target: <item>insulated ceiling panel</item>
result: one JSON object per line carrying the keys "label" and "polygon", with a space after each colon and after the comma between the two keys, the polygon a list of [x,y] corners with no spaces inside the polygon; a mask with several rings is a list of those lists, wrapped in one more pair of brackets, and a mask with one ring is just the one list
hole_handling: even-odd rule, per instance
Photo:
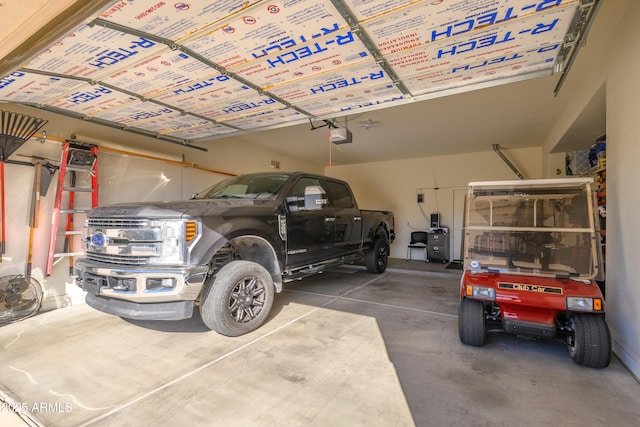
{"label": "insulated ceiling panel", "polygon": [[64,96],[60,96],[49,102],[52,107],[77,113],[87,117],[93,116],[99,113],[112,110],[120,107],[124,105],[140,101],[135,97],[121,92],[115,91],[101,85],[93,85],[81,81],[81,85],[76,87]]}
{"label": "insulated ceiling panel", "polygon": [[165,49],[163,45],[153,42],[142,37],[98,26],[83,25],[29,62],[26,67],[32,70],[94,80],[100,79],[129,67],[134,67],[141,61],[146,61],[149,56],[157,54]]}
{"label": "insulated ceiling panel", "polygon": [[153,0],[137,0],[133,1],[117,1],[103,12],[99,17],[110,22],[170,40],[176,41],[200,29],[207,29],[233,16],[240,10],[247,9],[260,1],[217,0],[212,2],[208,0],[198,0],[186,2],[169,2]]}
{"label": "insulated ceiling panel", "polygon": [[170,2],[155,0],[116,1],[29,60],[25,65],[0,79],[0,100],[21,103],[186,145],[190,145],[216,138],[323,119],[327,120],[367,110],[388,107],[457,91],[473,90],[483,84],[498,84],[555,73],[570,57],[595,3],[582,0],[442,0],[420,1],[384,0],[334,0],[316,1],[286,0],[238,0]]}

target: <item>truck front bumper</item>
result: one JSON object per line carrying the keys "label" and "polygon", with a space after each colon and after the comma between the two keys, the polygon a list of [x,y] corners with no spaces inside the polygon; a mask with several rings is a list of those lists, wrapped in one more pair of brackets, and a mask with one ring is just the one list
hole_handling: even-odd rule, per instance
{"label": "truck front bumper", "polygon": [[87,293],[85,300],[88,305],[100,311],[124,318],[138,320],[181,320],[191,318],[193,314],[194,301],[178,301],[159,303],[149,303],[145,304],[111,298],[106,298],[102,296]]}
{"label": "truck front bumper", "polygon": [[188,318],[192,315],[194,302],[198,297],[206,279],[208,266],[192,266],[145,268],[104,264],[80,258],[75,263],[75,284],[87,292],[86,300],[87,304],[98,310],[125,318],[145,320],[176,320]]}

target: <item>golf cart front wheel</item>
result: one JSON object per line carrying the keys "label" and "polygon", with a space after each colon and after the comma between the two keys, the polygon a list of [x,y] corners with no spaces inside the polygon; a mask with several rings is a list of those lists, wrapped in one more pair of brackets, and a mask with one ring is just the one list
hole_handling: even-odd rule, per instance
{"label": "golf cart front wheel", "polygon": [[466,345],[477,346],[482,346],[485,344],[487,331],[485,317],[484,305],[481,301],[464,298],[461,302],[459,308],[459,337],[462,343]]}
{"label": "golf cart front wheel", "polygon": [[609,365],[611,358],[611,340],[609,330],[605,320],[599,316],[588,314],[573,314],[569,321],[569,325],[571,330],[567,338],[567,343],[569,352],[575,363],[592,368],[603,368]]}

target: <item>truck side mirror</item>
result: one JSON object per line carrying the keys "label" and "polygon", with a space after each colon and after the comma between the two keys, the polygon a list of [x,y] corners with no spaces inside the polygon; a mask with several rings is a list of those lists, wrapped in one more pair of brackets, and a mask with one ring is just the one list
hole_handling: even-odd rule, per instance
{"label": "truck side mirror", "polygon": [[305,186],[304,207],[305,210],[318,210],[323,208],[328,205],[328,201],[324,189],[320,186]]}

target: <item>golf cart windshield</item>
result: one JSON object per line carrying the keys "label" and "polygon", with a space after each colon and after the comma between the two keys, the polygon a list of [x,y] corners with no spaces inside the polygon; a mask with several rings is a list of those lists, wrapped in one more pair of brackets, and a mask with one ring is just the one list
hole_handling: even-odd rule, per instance
{"label": "golf cart windshield", "polygon": [[593,278],[597,273],[596,233],[594,223],[590,178],[568,179],[509,181],[476,183],[470,183],[466,201],[465,222],[465,268],[473,270],[506,272],[504,273],[549,276],[573,276],[583,278]]}

